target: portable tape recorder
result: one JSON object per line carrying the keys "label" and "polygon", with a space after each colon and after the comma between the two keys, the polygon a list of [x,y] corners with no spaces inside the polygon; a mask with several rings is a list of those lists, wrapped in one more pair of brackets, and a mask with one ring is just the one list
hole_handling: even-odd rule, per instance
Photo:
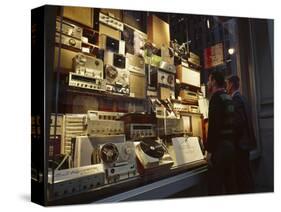
{"label": "portable tape recorder", "polygon": [[126,142],[122,143],[107,143],[103,145],[100,146],[100,153],[101,159],[105,169],[108,184],[109,183],[110,183],[136,176],[137,174],[137,170],[135,157],[135,147],[133,142]]}
{"label": "portable tape recorder", "polygon": [[103,79],[103,61],[100,59],[85,55],[81,53],[78,53],[73,59],[73,68],[76,73],[87,77],[91,77],[99,79]]}

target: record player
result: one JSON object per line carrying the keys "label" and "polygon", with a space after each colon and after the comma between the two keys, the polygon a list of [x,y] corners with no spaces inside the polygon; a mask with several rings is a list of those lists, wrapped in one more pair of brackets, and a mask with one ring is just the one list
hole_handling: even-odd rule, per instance
{"label": "record player", "polygon": [[141,166],[140,168],[140,172],[143,172],[143,170],[148,169],[154,168],[162,166],[164,168],[169,168],[173,165],[173,161],[165,149],[164,145],[157,141],[153,140],[144,140],[139,143],[136,143],[136,154]]}
{"label": "record player", "polygon": [[110,183],[136,176],[137,174],[135,155],[135,147],[133,142],[125,142],[123,143],[107,143],[103,145],[100,146],[100,154],[101,160],[104,166],[106,174],[107,182]]}

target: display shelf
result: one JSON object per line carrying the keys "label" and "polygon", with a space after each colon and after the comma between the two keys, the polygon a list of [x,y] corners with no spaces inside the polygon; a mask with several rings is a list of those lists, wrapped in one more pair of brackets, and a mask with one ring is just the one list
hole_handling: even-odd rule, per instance
{"label": "display shelf", "polygon": [[104,91],[92,90],[80,88],[75,88],[67,87],[69,88],[65,88],[66,93],[71,94],[83,95],[87,95],[96,97],[100,97],[112,99],[118,100],[135,101],[147,101],[147,99],[145,98],[139,98],[122,95],[109,93],[110,92]]}
{"label": "display shelf", "polygon": [[164,175],[160,176],[139,176],[118,182],[113,184],[109,184],[93,189],[89,191],[67,197],[64,197],[60,199],[52,200],[48,201],[48,205],[53,205],[76,204],[96,202],[96,203],[115,202],[135,200],[156,199],[168,197],[173,194],[178,192],[189,188],[199,183],[202,176],[206,174],[207,170],[207,162],[204,160],[200,160],[195,162],[176,167],[172,167],[169,172]]}

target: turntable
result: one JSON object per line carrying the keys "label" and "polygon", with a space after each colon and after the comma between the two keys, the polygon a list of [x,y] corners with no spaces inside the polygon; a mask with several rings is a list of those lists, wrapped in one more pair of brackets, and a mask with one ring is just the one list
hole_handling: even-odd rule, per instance
{"label": "turntable", "polygon": [[[166,159],[171,157],[169,157],[168,153],[166,153],[163,144],[153,140],[147,140],[145,141],[141,141],[140,143],[136,144],[136,155],[144,169],[152,168],[157,167],[168,164],[173,164],[173,163],[172,159],[168,160]],[[165,158],[165,160],[162,159]]]}

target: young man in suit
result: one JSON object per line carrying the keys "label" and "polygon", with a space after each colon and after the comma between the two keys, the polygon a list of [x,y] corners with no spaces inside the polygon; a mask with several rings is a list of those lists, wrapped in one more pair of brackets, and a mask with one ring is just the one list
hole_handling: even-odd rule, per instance
{"label": "young man in suit", "polygon": [[240,80],[238,76],[230,76],[226,81],[226,88],[227,92],[232,98],[234,103],[235,109],[235,117],[236,129],[237,127],[235,139],[237,153],[236,160],[236,172],[237,180],[236,178],[239,193],[247,193],[254,192],[254,182],[250,167],[250,162],[249,155],[250,151],[256,147],[256,141],[253,128],[250,111],[249,107],[244,97],[240,94],[239,90],[240,84]]}
{"label": "young man in suit", "polygon": [[208,178],[208,185],[209,195],[228,194],[233,194],[237,192],[236,186],[235,167],[235,153],[236,155],[234,139],[235,134],[234,123],[234,105],[232,100],[225,90],[225,82],[224,73],[220,71],[215,71],[210,73],[208,83],[208,92],[211,96],[209,104],[208,133],[206,145],[205,145],[207,152],[207,160],[209,165]]}

